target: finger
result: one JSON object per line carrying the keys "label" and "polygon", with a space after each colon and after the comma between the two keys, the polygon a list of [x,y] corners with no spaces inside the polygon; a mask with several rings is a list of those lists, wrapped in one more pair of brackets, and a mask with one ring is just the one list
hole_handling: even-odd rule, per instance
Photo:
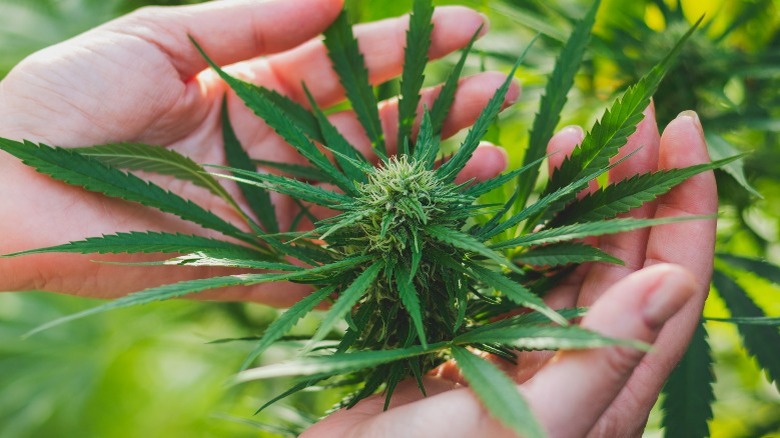
{"label": "finger", "polygon": [[485,142],[482,142],[476,149],[472,157],[455,179],[455,184],[460,184],[472,180],[476,182],[486,181],[499,175],[506,167],[508,160],[508,155],[504,149]]}
{"label": "finger", "polygon": [[[344,92],[327,54],[327,50],[322,42],[314,40],[292,51],[269,58],[267,61],[261,60],[250,62],[248,67],[257,71],[257,77],[265,79],[271,77],[276,79],[281,91],[301,103],[307,102],[301,83],[307,84],[316,101],[322,106],[326,107],[342,99]],[[409,21],[408,16],[388,19],[354,27],[354,32],[364,57],[371,84],[377,84],[399,75],[403,68],[405,37]],[[464,7],[452,6],[436,8],[432,17],[433,27],[429,57],[434,60],[467,45],[474,33],[482,26],[482,34],[487,31],[486,18],[475,11]]]}
{"label": "finger", "polygon": [[[561,166],[565,160],[569,157],[577,146],[583,141],[585,134],[581,127],[575,125],[571,125],[560,129],[550,140],[547,147],[548,159],[548,169],[549,175],[553,175]],[[597,189],[599,184],[594,180],[589,183],[588,188],[579,194],[580,197]]]}
{"label": "finger", "polygon": [[[639,270],[644,265],[646,248],[650,229],[644,228],[628,232],[603,236],[598,241],[599,248],[611,255],[623,261],[623,265],[608,263],[600,263],[593,266],[586,279],[577,305],[587,306],[593,303],[604,291],[603,284],[613,284],[632,272]],[[635,133],[629,137],[627,144],[623,146],[617,156],[612,159],[613,163],[631,154],[632,156],[614,167],[609,174],[610,183],[615,183],[639,174],[655,171],[658,167],[658,161],[660,138],[655,118],[654,106],[650,105],[644,112],[645,117],[638,125]],[[620,217],[650,218],[654,216],[656,206],[655,202],[648,202]]]}
{"label": "finger", "polygon": [[161,7],[143,8],[111,24],[123,33],[130,33],[152,43],[169,58],[177,71],[186,80],[206,68],[206,63],[190,41],[188,35],[192,36],[219,65],[229,64],[261,55],[284,51],[307,41],[323,31],[338,15],[342,7],[343,0],[303,0],[291,1],[279,0],[263,2],[252,0],[236,0],[229,2],[210,2],[199,5],[179,7]]}
{"label": "finger", "polygon": [[[623,347],[609,347],[589,350],[563,352],[524,385],[524,392],[539,420],[551,436],[585,436],[620,392],[644,355],[642,351]],[[610,337],[633,339],[652,344],[666,321],[676,313],[693,295],[696,285],[690,273],[678,266],[665,264],[642,270],[630,275],[612,286],[593,306],[583,320],[582,326]],[[635,436],[606,431],[599,436]],[[659,351],[666,347],[659,341],[654,344]],[[635,411],[621,410],[624,417],[628,411],[635,416]]]}
{"label": "finger", "polygon": [[[604,424],[620,424],[629,435],[637,426],[623,418],[624,412],[649,412],[666,379],[683,354],[697,324],[708,292],[712,268],[715,237],[715,219],[707,219],[665,225],[651,229],[648,245],[646,265],[651,266],[661,263],[675,263],[683,266],[693,274],[697,284],[696,296],[685,305],[676,316],[669,321],[659,335],[658,344],[665,346],[643,360],[642,365],[628,383],[604,418]],[[669,124],[662,135],[659,161],[661,169],[678,168],[708,162],[709,158],[700,123],[694,112],[684,112]],[[714,215],[717,211],[717,190],[712,172],[707,172],[693,177],[673,189],[659,200],[656,217],[681,217],[695,215]]]}

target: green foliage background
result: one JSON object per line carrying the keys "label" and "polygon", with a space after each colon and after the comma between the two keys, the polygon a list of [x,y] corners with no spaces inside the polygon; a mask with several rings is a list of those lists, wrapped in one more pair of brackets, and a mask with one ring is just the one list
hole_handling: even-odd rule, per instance
{"label": "green foliage background", "polygon": [[[96,305],[96,301],[38,293],[0,293],[0,437],[267,436],[276,436],[284,431],[266,431],[269,425],[308,422],[306,412],[325,409],[332,401],[305,393],[289,400],[290,408],[276,407],[258,417],[250,414],[272,395],[287,389],[287,381],[270,381],[233,387],[224,386],[252,346],[240,343],[206,344],[216,339],[258,334],[273,318],[276,311],[259,305],[179,301],[154,304],[84,319],[22,340],[21,334],[45,322]],[[634,80],[661,56],[679,35],[668,37],[662,31],[706,13],[713,24],[687,47],[679,67],[661,87],[656,103],[662,125],[683,109],[693,108],[700,112],[705,128],[739,149],[755,151],[745,163],[746,178],[763,196],[762,200],[745,191],[730,175],[718,175],[723,205],[718,249],[780,262],[780,183],[776,177],[780,172],[780,92],[780,0],[683,2],[682,14],[675,13],[675,1],[650,0],[633,2],[610,0],[603,3],[597,21],[596,38],[561,123],[589,125],[608,103],[614,90]],[[537,31],[543,35],[518,73],[524,85],[523,98],[492,127],[489,136],[497,143],[506,146],[514,163],[519,163],[523,155],[512,147],[526,136],[545,78],[574,18],[582,15],[588,2],[575,0],[487,1],[440,1],[468,5],[485,12],[491,18],[493,31],[477,47],[483,51],[468,67],[472,73],[484,68],[508,70],[510,62]],[[730,324],[710,322],[706,324],[717,359],[715,419],[711,425],[712,436],[776,436],[780,431],[780,395],[742,350],[736,329]],[[0,78],[26,55],[148,3],[163,4],[197,3],[193,1],[97,0],[0,0]],[[364,22],[400,14],[411,8],[409,0],[347,0],[354,16]],[[740,275],[736,278],[770,317],[780,315],[780,288],[753,275]],[[705,316],[729,316],[718,298],[708,300]],[[426,80],[432,84],[451,65],[446,61],[433,64]],[[265,361],[275,362],[288,352],[277,347],[266,352]],[[653,436],[660,417],[654,411],[646,435]],[[312,332],[317,322],[311,318],[299,326],[300,332]],[[379,94],[392,95],[395,83],[380,87]]]}

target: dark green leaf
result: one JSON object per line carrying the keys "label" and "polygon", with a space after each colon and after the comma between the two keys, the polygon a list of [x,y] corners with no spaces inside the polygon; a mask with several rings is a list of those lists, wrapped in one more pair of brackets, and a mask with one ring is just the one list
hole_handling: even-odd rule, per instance
{"label": "dark green leaf", "polygon": [[585,49],[589,42],[591,31],[601,1],[594,1],[582,19],[578,21],[575,27],[558,56],[553,71],[548,80],[530,133],[529,144],[523,159],[524,166],[530,166],[530,171],[518,176],[516,205],[524,207],[539,174],[540,159],[545,156],[548,143],[552,136],[554,131],[560,120],[560,115],[567,100],[567,95],[573,84],[575,76],[582,62]]}
{"label": "dark green leaf", "polygon": [[398,136],[397,143],[399,150],[406,144],[411,141],[412,128],[416,118],[417,107],[420,99],[420,92],[424,79],[424,70],[428,60],[428,52],[431,42],[431,34],[433,27],[431,20],[433,12],[433,7],[430,0],[414,0],[413,9],[409,22],[409,28],[406,35],[406,45],[404,53],[404,62],[400,88],[402,93],[398,103]]}
{"label": "dark green leaf", "polygon": [[426,349],[428,345],[423,324],[421,307],[419,297],[409,270],[403,266],[399,266],[396,270],[396,284],[401,301],[404,307],[407,311],[412,320],[419,339],[421,344]]}
{"label": "dark green leaf", "polygon": [[442,349],[447,344],[443,343],[431,344],[428,349],[418,346],[401,349],[369,351],[360,351],[349,353],[337,353],[330,355],[310,357],[305,357],[286,362],[245,370],[238,375],[237,380],[241,382],[279,377],[304,375],[329,376],[357,371],[362,369],[375,367],[379,365],[428,353]]}
{"label": "dark green leaf", "polygon": [[700,322],[685,354],[669,377],[663,389],[664,397],[661,407],[663,414],[662,423],[665,437],[695,438],[711,436],[707,421],[712,420],[712,410],[711,405],[715,399],[712,386],[715,379],[712,367],[713,360],[704,325]]}
{"label": "dark green leaf", "polygon": [[152,183],[144,181],[134,175],[107,166],[97,159],[80,154],[68,149],[30,143],[22,143],[0,138],[0,148],[21,160],[38,171],[60,181],[73,185],[82,187],[90,191],[156,208],[164,212],[173,214],[181,218],[234,237],[246,239],[245,235],[241,230],[214,214],[187,200]]}
{"label": "dark green leaf", "polygon": [[288,163],[254,159],[252,162],[256,165],[267,167],[278,170],[291,177],[305,180],[309,182],[332,182],[328,176],[317,168],[311,166]]}
{"label": "dark green leaf", "polygon": [[453,346],[452,351],[453,356],[470,387],[476,394],[491,415],[523,437],[530,438],[541,438],[547,435],[538,423],[515,383],[499,369],[489,362],[476,356],[463,347]]}
{"label": "dark green leaf", "polygon": [[481,242],[470,235],[458,231],[441,225],[432,225],[425,228],[426,234],[440,241],[461,249],[481,255],[500,264],[504,265],[510,268],[515,266],[502,255],[490,249]]}
{"label": "dark green leaf", "polygon": [[557,244],[547,245],[532,248],[513,257],[515,263],[540,266],[550,266],[550,267],[589,262],[604,262],[618,264],[624,264],[621,260],[614,257],[593,246],[580,243],[561,243]]}
{"label": "dark green leaf", "polygon": [[241,367],[241,371],[247,369],[256,358],[268,347],[288,333],[300,319],[311,311],[321,302],[337,289],[335,286],[329,286],[312,293],[295,304],[269,325],[262,337],[244,361]]}
{"label": "dark green leaf", "polygon": [[328,50],[328,54],[339,77],[346,94],[359,121],[365,130],[373,148],[381,158],[386,158],[387,154],[382,127],[377,108],[377,101],[370,83],[368,73],[363,56],[359,49],[357,41],[354,36],[346,11],[342,12],[324,33],[324,43]]}
{"label": "dark green leaf", "polygon": [[745,270],[776,284],[780,285],[780,267],[769,262],[768,261],[731,254],[723,253],[718,253],[716,257],[728,263],[729,267],[737,268]]}
{"label": "dark green leaf", "polygon": [[[737,327],[747,351],[751,356],[755,358],[761,368],[766,372],[769,379],[780,390],[780,347],[780,332],[779,327],[755,325],[738,325]],[[712,280],[713,285],[725,302],[733,317],[766,317],[764,311],[751,299],[743,288],[721,271],[715,270]]]}
{"label": "dark green leaf", "polygon": [[727,318],[705,317],[704,319],[708,321],[714,321],[731,323],[736,324],[761,325],[780,326],[780,317],[737,317]]}
{"label": "dark green leaf", "polygon": [[445,181],[452,181],[463,168],[470,158],[484,136],[488,128],[500,111],[504,103],[506,95],[514,79],[514,74],[536,39],[535,37],[529,44],[520,56],[513,67],[508,74],[506,79],[502,85],[497,90],[472,126],[463,142],[456,153],[437,170],[437,174]]}
{"label": "dark green leaf", "polygon": [[309,346],[323,339],[330,331],[352,308],[369,289],[373,284],[380,272],[384,267],[383,262],[374,262],[371,266],[366,269],[344,291],[340,292],[338,298],[326,314],[320,324],[317,330],[311,339]]}
{"label": "dark green leaf", "polygon": [[476,331],[472,333],[467,332],[457,337],[452,341],[458,344],[480,344],[480,343],[509,345],[517,349],[530,350],[586,349],[618,345],[627,346],[647,351],[650,347],[643,343],[633,340],[609,338],[574,325],[562,326],[546,326],[513,325]]}
{"label": "dark green leaf", "polygon": [[[222,133],[226,160],[229,166],[251,172],[256,172],[257,168],[239,141],[233,129],[230,119],[227,106],[227,99],[223,98],[221,115],[222,123]],[[238,186],[251,210],[259,220],[266,232],[273,233],[279,232],[279,228],[273,203],[271,201],[268,191],[255,185],[239,184]]]}

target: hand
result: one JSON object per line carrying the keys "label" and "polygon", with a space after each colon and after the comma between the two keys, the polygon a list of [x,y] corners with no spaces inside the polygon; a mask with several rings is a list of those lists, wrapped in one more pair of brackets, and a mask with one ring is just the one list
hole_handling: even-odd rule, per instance
{"label": "hand", "polygon": [[[128,141],[169,147],[201,163],[223,164],[220,116],[220,103],[228,87],[212,72],[203,70],[207,66],[188,39],[190,33],[220,65],[233,64],[227,69],[243,79],[272,88],[306,105],[301,83],[305,81],[321,107],[327,107],[343,99],[343,92],[318,36],[341,10],[342,0],[252,1],[242,0],[172,8],[146,8],[30,56],[16,67],[0,85],[0,136],[68,147]],[[55,245],[92,236],[127,231],[161,230],[208,235],[214,234],[167,214],[69,187],[34,172],[6,155],[0,162],[0,236],[0,254]],[[155,285],[217,274],[223,270],[200,268],[135,268],[92,263],[93,256],[46,254],[0,260],[0,290],[44,290],[110,298]],[[401,74],[406,18],[397,18],[355,27],[374,84]],[[267,126],[262,123],[232,94],[228,94],[228,105],[235,131],[253,158],[302,163],[302,158]],[[497,73],[486,73],[462,80],[456,95],[455,104],[444,126],[444,135],[450,135],[471,124],[505,77]],[[474,11],[460,7],[442,7],[436,10],[431,56],[437,58],[464,46],[485,20]],[[276,284],[252,289],[240,288],[199,296],[262,301],[271,304],[288,304],[308,291],[301,286]],[[238,223],[234,211],[203,190],[158,177],[155,182]],[[507,158],[499,148],[482,147],[462,177],[490,178],[503,170]],[[330,119],[354,145],[370,154],[368,141],[352,112],[335,113]],[[380,111],[385,131],[394,132],[398,120],[395,101],[383,102]],[[294,204],[283,197],[274,198],[282,228],[292,222]],[[438,90],[425,90],[422,102],[430,107]],[[520,89],[515,84],[508,94],[507,103],[517,97]],[[395,135],[388,135],[389,149],[393,150]],[[117,260],[140,260],[125,256]]]}
{"label": "hand", "polygon": [[[650,353],[616,347],[580,351],[520,353],[516,368],[502,362],[507,373],[514,378],[538,419],[551,437],[599,437],[640,436],[664,382],[682,355],[698,322],[709,287],[715,234],[715,219],[675,223],[601,238],[598,243],[601,248],[625,261],[625,266],[598,263],[581,266],[562,284],[548,294],[546,300],[555,308],[582,306],[592,307],[580,325],[611,337],[636,339],[654,345]],[[427,437],[482,436],[513,436],[488,414],[464,383],[454,363],[447,363],[426,380],[427,398],[423,398],[414,382],[405,382],[395,391],[389,411],[382,412],[384,397],[374,396],[351,409],[337,412],[311,428],[306,435],[314,437],[377,436]],[[685,111],[668,125],[660,139],[652,107],[646,111],[646,117],[623,150],[622,155],[643,146],[638,153],[611,171],[609,180],[616,181],[641,172],[699,164],[709,160],[701,126],[695,113]],[[655,202],[632,211],[633,217],[658,217],[711,215],[717,212],[717,194],[712,171],[691,178]],[[579,127],[561,130],[550,142],[550,151],[570,152],[583,138]],[[551,155],[551,166],[559,165],[565,154]]]}

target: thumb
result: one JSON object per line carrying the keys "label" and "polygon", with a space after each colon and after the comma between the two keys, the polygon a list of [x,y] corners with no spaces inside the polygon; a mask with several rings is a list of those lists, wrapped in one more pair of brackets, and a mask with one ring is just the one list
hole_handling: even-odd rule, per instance
{"label": "thumb", "polygon": [[[595,349],[563,352],[524,385],[523,389],[540,421],[552,436],[585,436],[622,390],[626,382],[645,355],[642,351],[621,347],[610,347]],[[636,272],[616,283],[596,302],[582,322],[582,326],[610,337],[634,339],[652,344],[666,321],[679,311],[693,294],[697,287],[692,275],[682,267],[670,264],[660,264]],[[655,345],[653,349],[664,349],[663,345]],[[633,412],[629,415],[644,415],[647,413]]]}
{"label": "thumb", "polygon": [[206,68],[206,64],[189,39],[190,34],[218,65],[226,65],[258,56],[283,51],[294,47],[320,34],[340,13],[344,0],[277,0],[269,1],[247,0],[217,1],[197,5],[174,7],[145,7],[114,22],[116,30],[137,36],[157,46],[167,55],[178,72],[186,80]]}

